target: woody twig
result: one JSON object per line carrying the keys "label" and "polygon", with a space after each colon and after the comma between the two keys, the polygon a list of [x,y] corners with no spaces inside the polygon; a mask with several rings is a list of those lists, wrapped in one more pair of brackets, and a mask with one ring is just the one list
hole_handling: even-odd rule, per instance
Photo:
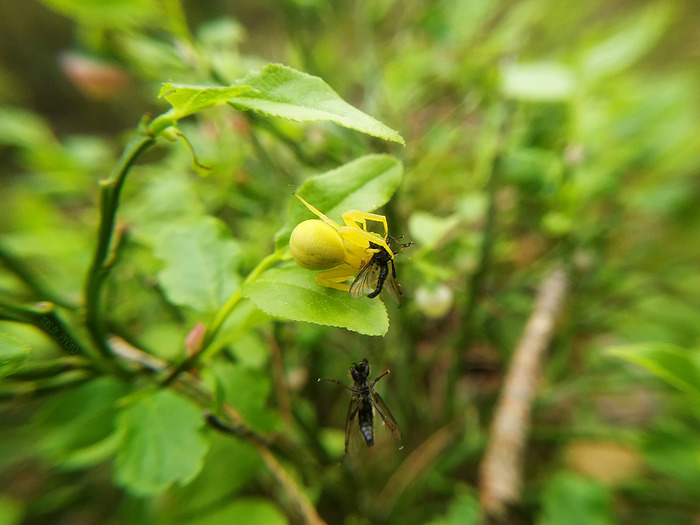
{"label": "woody twig", "polygon": [[556,325],[566,296],[569,280],[564,268],[555,268],[541,283],[534,308],[514,353],[494,415],[488,448],[481,465],[480,476],[480,495],[482,510],[487,519],[501,520],[506,517],[508,506],[518,503],[521,489],[524,452],[530,426],[530,413],[537,386],[544,354],[554,334]]}

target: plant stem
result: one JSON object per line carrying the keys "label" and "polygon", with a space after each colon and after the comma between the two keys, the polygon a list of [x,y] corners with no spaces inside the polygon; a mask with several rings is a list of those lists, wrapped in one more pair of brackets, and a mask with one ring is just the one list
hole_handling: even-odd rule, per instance
{"label": "plant stem", "polygon": [[35,396],[36,394],[47,393],[83,383],[95,377],[90,371],[84,370],[75,370],[55,376],[34,381],[20,382],[11,381],[12,377],[4,379],[0,391],[0,399],[10,399],[28,395]]}
{"label": "plant stem", "polygon": [[104,357],[110,357],[111,353],[106,339],[101,307],[101,299],[102,287],[109,272],[114,254],[114,250],[112,244],[120,193],[128,173],[130,169],[141,154],[155,143],[155,136],[148,131],[142,123],[142,128],[137,136],[129,142],[113,172],[108,179],[101,181],[100,192],[100,222],[98,232],[98,242],[87,277],[85,287],[86,325],[94,343]]}
{"label": "plant stem", "polygon": [[509,106],[503,107],[497,106],[492,113],[487,131],[488,141],[491,145],[491,150],[483,162],[481,178],[486,178],[484,189],[488,202],[478,263],[476,270],[468,279],[466,284],[469,291],[467,304],[465,307],[461,323],[468,329],[462,331],[463,338],[459,342],[461,348],[465,346],[470,335],[474,317],[478,303],[482,297],[485,279],[489,273],[496,233],[497,205],[496,199],[500,181],[500,173],[502,165],[502,151],[512,112]]}
{"label": "plant stem", "polygon": [[65,350],[72,354],[79,353],[92,359],[98,358],[89,347],[84,346],[72,333],[60,316],[54,310],[54,304],[50,302],[42,302],[29,306],[0,302],[0,318],[33,325],[39,328],[53,339]]}
{"label": "plant stem", "polygon": [[212,342],[216,334],[225,320],[242,297],[240,290],[247,284],[255,280],[262,273],[272,265],[281,260],[286,248],[280,248],[262,260],[250,273],[238,289],[231,296],[217,314],[213,323],[204,340],[203,347],[203,351]]}
{"label": "plant stem", "polygon": [[30,381],[58,376],[66,372],[76,370],[90,370],[93,366],[91,362],[87,359],[75,356],[42,361],[33,361],[22,364],[21,368],[12,374],[10,378],[13,380]]}
{"label": "plant stem", "polygon": [[213,322],[205,335],[200,351],[193,355],[183,360],[166,378],[161,385],[165,386],[169,385],[179,374],[195,365],[211,344],[223,324],[233,310],[243,297],[241,291],[244,285],[256,279],[265,270],[280,260],[286,249],[287,248],[280,248],[262,260],[249,274],[238,289],[231,295],[227,301],[217,313]]}
{"label": "plant stem", "polygon": [[[485,194],[488,203],[482,233],[482,238],[477,266],[474,272],[467,278],[466,287],[468,291],[466,304],[461,317],[462,328],[456,338],[455,347],[463,349],[456,353],[452,373],[448,375],[447,390],[447,399],[454,399],[457,379],[460,372],[464,368],[465,352],[478,330],[474,323],[479,303],[483,298],[484,291],[491,266],[496,237],[497,216],[498,214],[497,197],[501,176],[503,143],[506,139],[509,124],[513,111],[509,105],[498,104],[490,111],[485,133],[484,142],[490,146],[483,154],[476,177],[483,181]],[[454,404],[447,404],[448,417],[453,417]]]}

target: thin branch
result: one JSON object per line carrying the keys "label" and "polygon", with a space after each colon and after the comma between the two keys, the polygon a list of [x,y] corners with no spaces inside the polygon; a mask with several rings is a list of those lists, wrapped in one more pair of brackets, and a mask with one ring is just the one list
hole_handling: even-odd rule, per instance
{"label": "thin branch", "polygon": [[[269,449],[267,439],[250,428],[236,408],[229,404],[224,404],[221,411],[233,424],[229,423],[218,418],[210,418],[205,412],[205,418],[209,424],[214,426],[219,430],[238,437],[246,439],[253,445],[274,477],[280,489],[286,506],[307,525],[325,525],[307,496],[300,488],[295,480],[289,475]],[[167,372],[171,367],[167,363],[136,348],[117,336],[111,336],[109,343],[117,355],[155,372]],[[189,394],[203,404],[210,405],[213,399],[211,393],[203,387],[197,378],[185,371],[173,378],[173,388],[178,385],[186,388]]]}
{"label": "thin branch", "polygon": [[264,446],[269,446],[268,440],[253,431],[248,427],[244,425],[231,425],[224,421],[219,417],[206,410],[203,414],[204,419],[211,427],[220,432],[240,438],[261,442]]}
{"label": "thin branch", "polygon": [[71,354],[81,354],[91,359],[103,370],[110,370],[110,366],[96,354],[94,350],[82,343],[74,334],[55,310],[55,305],[50,302],[41,302],[30,305],[21,305],[10,303],[0,302],[0,318],[33,325],[41,330],[50,337],[64,350]]}
{"label": "thin branch", "polygon": [[71,370],[56,376],[29,381],[14,381],[12,376],[3,379],[2,384],[0,384],[0,399],[11,399],[26,396],[34,396],[38,394],[44,394],[63,389],[67,387],[74,387],[96,377],[91,371],[85,370]]}
{"label": "thin branch", "polygon": [[80,370],[94,370],[94,365],[91,361],[81,357],[75,356],[39,361],[31,361],[23,363],[20,369],[12,373],[10,379],[17,381],[30,381],[58,376],[69,371]]}
{"label": "thin branch", "polygon": [[[466,280],[467,300],[461,316],[462,327],[456,338],[455,345],[459,348],[468,348],[476,334],[480,332],[475,322],[479,305],[482,300],[487,287],[498,230],[498,203],[497,198],[502,176],[503,152],[508,135],[513,112],[512,105],[499,103],[489,110],[484,125],[484,136],[481,140],[486,146],[480,154],[475,166],[475,179],[482,182],[485,196],[487,200],[487,207],[483,225],[481,229],[482,234],[476,269]],[[454,373],[448,374],[447,393],[448,398],[455,398],[459,373],[464,367],[465,352],[460,351],[455,354]],[[453,404],[447,404],[448,416],[452,416]]]}
{"label": "thin branch", "polygon": [[494,415],[489,444],[480,468],[480,496],[483,513],[489,518],[501,520],[505,517],[508,506],[519,502],[521,488],[524,451],[530,427],[530,411],[537,386],[544,353],[551,341],[569,287],[569,277],[564,269],[556,268],[541,282],[533,311],[525,327],[524,332],[515,350]]}
{"label": "thin branch", "polygon": [[[486,281],[491,264],[497,234],[496,227],[498,213],[497,194],[500,187],[504,142],[506,141],[513,110],[510,105],[498,105],[489,112],[483,141],[487,146],[481,156],[481,162],[477,163],[475,178],[479,180],[484,180],[484,190],[488,203],[482,231],[482,238],[477,266],[474,272],[468,277],[466,285],[468,293],[468,300],[462,316],[462,325],[471,328],[477,307],[483,295]],[[472,330],[462,330],[462,336],[459,344],[462,348],[467,346],[468,340],[472,335]]]}

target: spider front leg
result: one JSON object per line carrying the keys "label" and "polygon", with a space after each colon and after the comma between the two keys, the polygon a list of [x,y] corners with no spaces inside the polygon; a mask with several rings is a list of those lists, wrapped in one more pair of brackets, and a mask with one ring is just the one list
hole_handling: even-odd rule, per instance
{"label": "spider front leg", "polygon": [[[342,217],[346,225],[339,228],[338,232],[343,239],[361,248],[371,254],[377,251],[369,249],[370,243],[378,245],[385,249],[393,258],[393,253],[385,239],[388,233],[388,225],[385,217],[377,214],[363,212],[355,210],[351,210],[343,213]],[[384,237],[367,231],[367,221],[373,221],[381,223],[384,229]]]}
{"label": "spider front leg", "polygon": [[367,231],[367,221],[379,222],[384,228],[383,238],[386,238],[388,234],[388,224],[385,216],[377,214],[355,210],[351,210],[343,212],[342,217],[346,226],[357,227],[357,225],[361,225],[363,230]]}
{"label": "spider front leg", "polygon": [[317,216],[324,222],[332,227],[337,230],[341,226],[332,220],[296,193],[292,194],[299,200],[313,213]]}

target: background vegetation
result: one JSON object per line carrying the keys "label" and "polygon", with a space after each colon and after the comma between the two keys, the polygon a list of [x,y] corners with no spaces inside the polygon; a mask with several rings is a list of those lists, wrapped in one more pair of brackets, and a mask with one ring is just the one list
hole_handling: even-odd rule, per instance
{"label": "background vegetation", "polygon": [[[342,1],[220,2],[46,0],[0,4],[0,193],[0,396],[0,524],[31,523],[399,523],[473,523],[488,517],[480,473],[496,400],[542,281],[555,268],[565,268],[569,289],[538,377],[519,496],[508,509],[507,523],[569,524],[691,524],[700,521],[700,207],[698,7],[694,0],[629,2],[476,1]],[[355,330],[293,320],[285,310],[276,317],[240,283],[267,259],[272,269],[289,267],[265,258],[285,248],[284,230],[299,211],[290,194],[310,179],[372,154],[401,160],[404,175],[356,197],[370,210],[382,205],[391,230],[417,242],[395,259],[406,298],[401,309],[387,303],[389,328],[365,328],[385,314],[381,303],[343,297],[344,305],[372,304]],[[204,108],[178,124],[189,143],[160,141],[138,161],[123,187],[114,230],[119,243],[100,294],[91,306],[84,293],[100,238],[100,180],[109,177],[144,114],[161,115],[171,106],[157,96],[163,83],[229,85],[272,61],[320,77],[349,103],[401,133],[406,147],[327,122],[303,124],[224,106]],[[376,385],[403,430],[405,449],[397,451],[389,432],[377,425],[378,444],[341,464],[348,393],[316,378],[346,379],[349,366],[367,356],[376,376],[388,367],[392,373]],[[214,326],[227,299],[243,294],[202,356],[202,328]],[[168,365],[194,369],[175,378]],[[279,286],[281,276],[273,273],[266,281]]]}

